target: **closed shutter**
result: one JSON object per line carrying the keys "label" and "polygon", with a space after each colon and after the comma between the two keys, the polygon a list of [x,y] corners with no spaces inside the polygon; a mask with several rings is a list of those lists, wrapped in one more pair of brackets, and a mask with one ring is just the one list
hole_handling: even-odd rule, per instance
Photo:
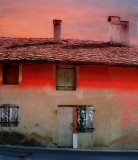
{"label": "closed shutter", "polygon": [[75,68],[66,68],[66,82],[65,80],[66,85],[66,89],[71,90],[75,90],[76,88],[76,75]]}
{"label": "closed shutter", "polygon": [[65,65],[61,66],[63,65],[57,65],[56,74],[56,89],[59,90],[64,90],[65,88],[65,73],[66,69],[65,71]]}
{"label": "closed shutter", "polygon": [[75,90],[76,88],[76,71],[75,66],[71,65],[57,65],[56,72],[56,89],[59,90]]}

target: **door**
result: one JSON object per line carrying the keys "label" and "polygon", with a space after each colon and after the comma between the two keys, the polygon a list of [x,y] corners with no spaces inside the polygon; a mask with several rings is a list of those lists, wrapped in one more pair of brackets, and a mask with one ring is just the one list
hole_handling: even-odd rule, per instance
{"label": "door", "polygon": [[72,147],[73,145],[73,108],[71,107],[58,107],[58,146],[61,147]]}

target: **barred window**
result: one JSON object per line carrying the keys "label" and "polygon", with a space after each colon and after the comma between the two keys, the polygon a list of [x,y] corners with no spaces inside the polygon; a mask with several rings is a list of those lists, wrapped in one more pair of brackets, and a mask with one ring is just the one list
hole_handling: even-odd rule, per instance
{"label": "barred window", "polygon": [[7,127],[12,126],[17,127],[18,125],[18,112],[19,106],[12,104],[2,104],[4,105],[0,105],[0,121],[1,127]]}
{"label": "barred window", "polygon": [[92,132],[94,128],[93,127],[93,110],[94,112],[93,106],[78,106],[77,113],[78,113],[77,116],[78,123],[76,124],[78,125],[77,128],[78,132]]}
{"label": "barred window", "polygon": [[76,67],[73,65],[57,65],[56,70],[56,89],[59,90],[75,90],[76,88]]}

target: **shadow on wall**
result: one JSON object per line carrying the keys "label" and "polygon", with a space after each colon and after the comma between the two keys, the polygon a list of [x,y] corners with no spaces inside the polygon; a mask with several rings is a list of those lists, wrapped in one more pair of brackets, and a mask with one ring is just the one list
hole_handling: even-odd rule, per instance
{"label": "shadow on wall", "polygon": [[122,135],[122,136],[116,139],[111,143],[109,148],[114,149],[123,149],[121,150],[126,149],[131,150],[135,149],[133,150],[138,150],[138,132],[134,132],[124,135]]}
{"label": "shadow on wall", "polygon": [[[25,134],[27,135],[17,132],[11,132],[5,131],[1,131],[0,134],[0,144],[5,144],[16,145],[31,146],[52,146],[57,145],[53,142],[53,138],[51,137],[45,136],[47,137],[42,137],[39,135],[35,133],[29,134]],[[43,144],[42,142],[44,141],[45,143]]]}

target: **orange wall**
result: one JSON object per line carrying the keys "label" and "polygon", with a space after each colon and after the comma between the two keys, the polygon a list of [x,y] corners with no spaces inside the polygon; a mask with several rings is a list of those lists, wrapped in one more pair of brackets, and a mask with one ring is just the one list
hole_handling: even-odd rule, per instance
{"label": "orange wall", "polygon": [[[82,88],[94,88],[101,89],[122,90],[133,90],[138,91],[138,69],[134,68],[108,67],[97,67],[90,65],[89,66],[85,65],[80,65],[77,71],[77,80],[76,85],[77,83],[77,89]],[[56,67],[53,65],[39,65],[35,64],[37,65],[23,65],[22,68],[22,79],[19,85],[21,87],[38,87],[47,86],[51,87],[55,90],[56,80]],[[0,84],[2,83],[1,80],[3,78],[0,78]]]}
{"label": "orange wall", "polygon": [[134,90],[138,91],[138,69],[134,68],[114,68],[116,67],[110,69],[110,84],[111,88],[115,89],[126,90]]}
{"label": "orange wall", "polygon": [[102,67],[84,66],[80,66],[79,69],[79,73],[78,78],[77,87],[86,88],[102,88],[116,90],[137,90],[138,92],[138,69],[134,68],[130,68],[112,67]]}
{"label": "orange wall", "polygon": [[39,87],[46,86],[53,87],[55,86],[55,82],[54,67],[53,65],[23,65],[22,74],[22,80],[20,84],[20,86],[25,87],[25,86],[28,87],[32,86],[33,87]]}
{"label": "orange wall", "polygon": [[77,87],[86,88],[109,88],[109,68],[107,67],[102,67],[86,66],[80,66],[79,69],[79,73],[78,78]]}
{"label": "orange wall", "polygon": [[[77,83],[77,89],[82,88],[90,88],[105,89],[125,91],[126,90],[133,90],[138,91],[138,69],[134,68],[108,67],[96,67],[91,65],[87,66],[87,65],[79,66],[79,67],[77,71],[77,80],[76,85]],[[51,87],[55,90],[56,82],[56,69],[54,65],[39,65],[35,64],[37,65],[23,65],[22,68],[22,79],[19,85],[19,87],[40,87],[47,86]],[[0,84],[2,84],[1,79],[3,78],[0,78]]]}

